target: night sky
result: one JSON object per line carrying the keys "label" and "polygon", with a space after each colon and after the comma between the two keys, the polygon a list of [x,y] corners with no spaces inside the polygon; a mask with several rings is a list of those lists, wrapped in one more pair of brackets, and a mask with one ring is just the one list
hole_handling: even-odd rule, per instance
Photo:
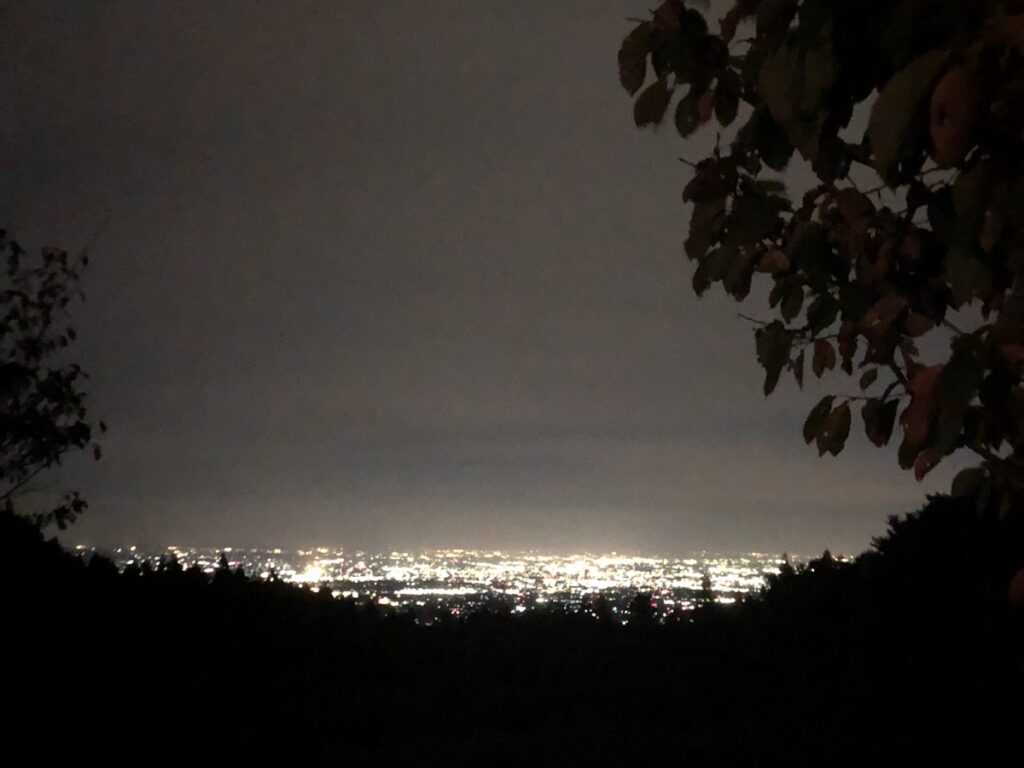
{"label": "night sky", "polygon": [[[77,357],[91,373],[94,412],[109,423],[102,462],[77,459],[46,482],[36,499],[77,484],[92,502],[87,516],[63,537],[67,543],[403,547],[472,546],[679,554],[690,550],[857,551],[883,529],[886,516],[915,508],[951,476],[945,465],[919,484],[864,438],[858,415],[849,446],[840,459],[819,459],[799,435],[803,417],[821,394],[815,385],[800,394],[790,378],[765,401],[750,326],[718,290],[698,301],[682,249],[687,213],[679,196],[690,172],[677,156],[699,157],[715,140],[709,128],[688,147],[670,130],[638,131],[617,79],[615,50],[645,2],[209,2],[18,2],[0,3],[0,219],[29,248],[52,244],[75,250],[93,240]],[[838,379],[838,392],[854,392],[857,383]]]}

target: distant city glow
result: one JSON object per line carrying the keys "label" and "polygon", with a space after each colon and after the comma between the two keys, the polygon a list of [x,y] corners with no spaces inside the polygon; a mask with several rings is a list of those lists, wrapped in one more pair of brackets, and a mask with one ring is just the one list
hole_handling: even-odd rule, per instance
{"label": "distant city glow", "polygon": [[316,584],[325,581],[325,571],[319,564],[310,564],[303,572],[292,575],[289,580],[294,582],[312,584]]}
{"label": "distant city glow", "polygon": [[[263,579],[275,578],[315,590],[328,589],[333,597],[373,603],[389,611],[410,610],[428,622],[440,613],[458,615],[472,610],[501,607],[520,615],[536,607],[595,612],[599,601],[612,613],[623,613],[636,593],[650,593],[653,612],[660,617],[694,608],[706,574],[717,603],[733,603],[764,586],[766,575],[778,572],[783,560],[774,554],[754,553],[729,555],[705,553],[686,558],[653,558],[608,553],[565,556],[454,549],[419,552],[372,553],[320,547],[306,550],[215,548],[202,549],[174,546],[163,552],[141,553],[134,547],[116,549],[112,554],[120,569],[147,560],[155,566],[161,557],[174,556],[183,568],[196,567],[208,574],[214,573],[223,552],[231,569],[242,568],[248,575]],[[79,546],[77,551],[86,556],[93,550]]]}

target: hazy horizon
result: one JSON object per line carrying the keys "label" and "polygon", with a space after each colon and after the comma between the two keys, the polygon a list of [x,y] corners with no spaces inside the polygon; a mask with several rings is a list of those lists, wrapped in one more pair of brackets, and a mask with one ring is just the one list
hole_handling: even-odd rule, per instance
{"label": "hazy horizon", "polygon": [[396,553],[417,554],[458,550],[511,555],[530,554],[559,557],[590,555],[601,556],[609,555],[629,557],[682,559],[704,554],[727,555],[789,555],[795,558],[816,557],[828,548],[833,555],[855,556],[871,543],[854,552],[827,546],[817,550],[796,550],[790,547],[772,548],[746,548],[708,547],[698,541],[689,546],[684,542],[675,542],[667,546],[636,544],[629,546],[616,545],[611,539],[605,545],[575,546],[570,542],[540,544],[533,546],[490,546],[486,541],[441,543],[427,532],[423,535],[408,538],[406,544],[345,542],[344,537],[316,541],[291,538],[276,542],[264,539],[248,539],[243,536],[215,540],[100,540],[81,535],[84,528],[76,524],[63,531],[51,530],[66,547],[83,547],[105,552],[136,547],[140,552],[153,555],[175,549],[247,551],[251,550],[270,551],[277,549],[288,552],[325,550],[382,554]]}

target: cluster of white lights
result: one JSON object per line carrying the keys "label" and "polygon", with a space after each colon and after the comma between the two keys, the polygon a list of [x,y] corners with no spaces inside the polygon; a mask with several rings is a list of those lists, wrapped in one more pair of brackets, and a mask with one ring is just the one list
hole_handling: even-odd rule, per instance
{"label": "cluster of white lights", "polygon": [[144,555],[132,547],[115,550],[115,560],[122,566],[173,554],[184,568],[195,565],[209,574],[216,570],[223,552],[231,568],[241,567],[246,573],[264,578],[271,577],[317,589],[327,587],[335,597],[371,600],[382,606],[420,607],[430,605],[457,611],[497,599],[522,612],[529,605],[560,604],[578,606],[588,600],[603,596],[618,604],[636,593],[651,593],[660,611],[688,610],[707,576],[718,601],[728,603],[763,586],[767,574],[777,572],[783,561],[777,556],[759,553],[724,555],[706,553],[686,558],[657,558],[607,554],[557,555],[452,549],[417,553],[395,552],[380,554],[324,548],[291,551],[226,548],[200,549],[173,547],[156,555]]}

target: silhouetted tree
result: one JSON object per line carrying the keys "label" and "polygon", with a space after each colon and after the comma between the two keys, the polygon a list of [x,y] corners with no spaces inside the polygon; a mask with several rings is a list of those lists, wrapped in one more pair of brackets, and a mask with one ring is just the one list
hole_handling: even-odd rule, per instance
{"label": "silhouetted tree", "polygon": [[655,613],[651,593],[638,593],[630,602],[628,608],[629,617],[631,621],[641,624],[646,624],[652,621]]}
{"label": "silhouetted tree", "polygon": [[713,584],[709,573],[706,569],[702,574],[700,589],[696,596],[696,604],[699,606],[708,606],[716,602],[716,596],[713,589]]}
{"label": "silhouetted tree", "polygon": [[[89,260],[86,254],[73,259],[63,250],[43,249],[37,258],[29,256],[18,243],[0,229],[0,258],[3,262],[0,290],[0,503],[12,510],[14,497],[43,471],[57,464],[70,451],[91,447],[95,458],[100,459],[100,448],[93,440],[93,428],[88,419],[83,383],[87,377],[79,364],[65,362],[66,351],[76,340],[76,333],[69,321],[68,307],[81,296],[80,273]],[[62,528],[86,510],[86,501],[72,490],[55,509],[38,517],[40,524],[52,521]]]}
{"label": "silhouetted tree", "polygon": [[176,575],[181,573],[183,569],[177,557],[176,553],[172,552],[171,553],[160,557],[157,570],[161,573]]}
{"label": "silhouetted tree", "polygon": [[[1024,501],[1024,148],[1024,3],[1009,0],[737,0],[713,32],[704,13],[680,0],[667,0],[628,34],[619,51],[620,80],[634,101],[637,126],[661,124],[675,95],[674,125],[685,139],[713,122],[721,132],[709,155],[696,159],[682,199],[692,205],[685,251],[696,264],[692,285],[699,296],[716,283],[739,302],[748,297],[755,274],[767,276],[769,315],[756,321],[756,356],[766,372],[763,392],[770,395],[787,369],[802,388],[807,365],[818,378],[837,367],[858,381],[863,394],[823,397],[804,422],[803,437],[821,453],[840,454],[850,432],[853,407],[859,406],[868,438],[879,447],[889,441],[898,417],[902,432],[898,464],[921,478],[948,454],[964,448],[980,456],[981,464],[957,474],[952,493],[974,496],[980,509],[1003,516],[1020,510]],[[806,188],[788,187],[775,176],[798,157],[815,175]],[[927,362],[917,343],[932,336],[949,339],[948,354]]]}

